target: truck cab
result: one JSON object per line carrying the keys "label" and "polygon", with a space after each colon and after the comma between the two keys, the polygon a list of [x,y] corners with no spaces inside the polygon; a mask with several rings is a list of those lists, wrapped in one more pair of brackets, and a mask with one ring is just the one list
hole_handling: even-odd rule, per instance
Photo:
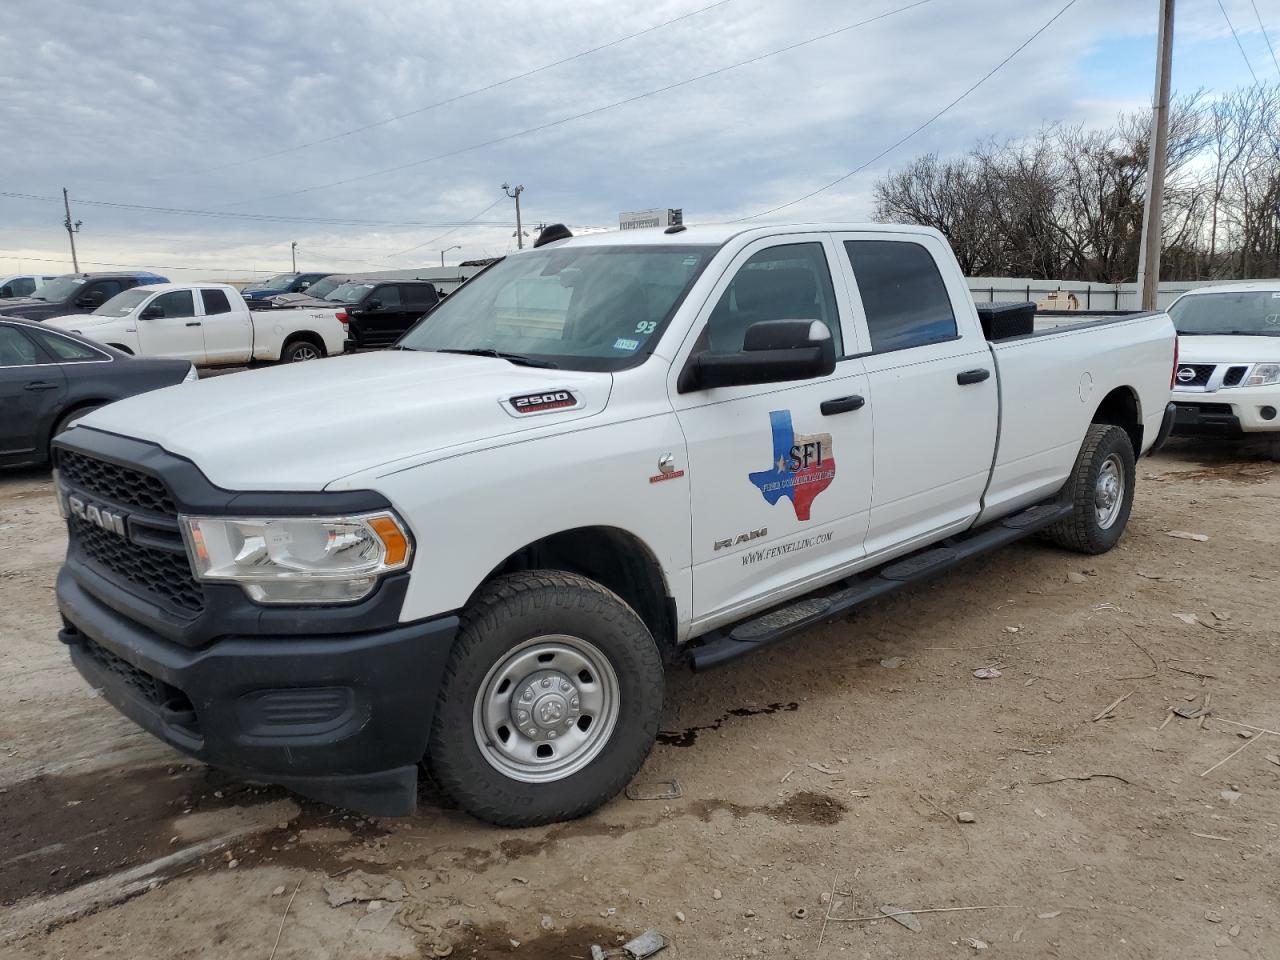
{"label": "truck cab", "polygon": [[0,300],[0,315],[32,320],[43,320],[56,316],[90,313],[121,292],[141,286],[168,282],[166,278],[149,272],[66,274],[47,281],[28,296],[16,299]]}
{"label": "truck cab", "polygon": [[55,276],[35,275],[14,275],[10,276],[0,276],[0,300],[28,298],[49,281],[55,279]]}

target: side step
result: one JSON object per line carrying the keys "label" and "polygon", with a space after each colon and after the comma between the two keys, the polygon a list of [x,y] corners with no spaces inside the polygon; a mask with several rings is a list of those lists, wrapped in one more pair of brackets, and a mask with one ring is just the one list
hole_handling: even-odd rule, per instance
{"label": "side step", "polygon": [[992,523],[960,539],[953,538],[890,562],[876,570],[841,581],[833,592],[810,595],[729,627],[709,633],[690,653],[693,668],[699,671],[719,665],[807,627],[840,615],[867,601],[914,583],[928,579],[971,558],[1024,538],[1070,514],[1073,505],[1054,502],[1031,507],[1019,513]]}

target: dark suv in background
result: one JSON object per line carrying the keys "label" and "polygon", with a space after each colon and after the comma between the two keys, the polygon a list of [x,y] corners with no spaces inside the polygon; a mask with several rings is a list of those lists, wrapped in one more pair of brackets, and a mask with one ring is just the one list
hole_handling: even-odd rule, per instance
{"label": "dark suv in background", "polygon": [[439,302],[439,295],[433,283],[427,280],[407,280],[379,278],[356,278],[339,286],[328,294],[325,299],[340,306],[337,317],[348,329],[347,349],[390,346],[421,317]]}
{"label": "dark suv in background", "polygon": [[0,300],[0,315],[38,321],[70,314],[90,313],[118,294],[133,287],[168,282],[167,278],[145,271],[134,272],[66,274],[49,281],[34,291],[30,297],[14,298]]}

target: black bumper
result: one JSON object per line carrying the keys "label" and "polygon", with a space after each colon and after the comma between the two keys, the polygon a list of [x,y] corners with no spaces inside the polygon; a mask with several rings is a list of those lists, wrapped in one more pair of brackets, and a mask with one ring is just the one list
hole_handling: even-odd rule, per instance
{"label": "black bumper", "polygon": [[1154,442],[1148,451],[1148,456],[1158,453],[1166,444],[1175,424],[1177,413],[1177,404],[1170,402],[1166,406],[1161,425]]}
{"label": "black bumper", "polygon": [[1230,404],[1218,403],[1201,403],[1178,401],[1173,404],[1176,410],[1172,432],[1174,436],[1225,437],[1241,437],[1243,433],[1240,423]]}
{"label": "black bumper", "polygon": [[407,815],[416,808],[417,763],[425,753],[443,669],[458,623],[456,616],[357,634],[226,637],[199,649],[190,649],[166,640],[106,606],[82,588],[68,566],[58,576],[57,599],[65,624],[60,634],[78,671],[115,707],[152,734],[193,757],[248,778],[281,784],[302,795],[372,815]]}

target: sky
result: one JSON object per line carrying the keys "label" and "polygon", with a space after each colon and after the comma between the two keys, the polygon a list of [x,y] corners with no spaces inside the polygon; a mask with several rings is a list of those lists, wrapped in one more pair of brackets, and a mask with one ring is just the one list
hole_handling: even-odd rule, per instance
{"label": "sky", "polygon": [[[500,185],[521,185],[525,229],[556,221],[582,228],[616,228],[620,211],[679,206],[690,224],[758,215],[866,168],[811,198],[757,220],[869,220],[876,177],[924,152],[961,153],[980,137],[1015,138],[1052,122],[1107,124],[1121,111],[1149,109],[1154,65],[1157,0],[1077,0],[1021,53],[948,111],[880,159],[873,159],[949,105],[1061,10],[1067,0],[913,0],[810,0],[488,0],[482,4],[447,0],[272,0],[270,4],[203,0],[131,0],[127,8],[82,0],[7,0],[0,42],[0,275],[71,270],[60,190],[71,194],[82,269],[150,268],[176,279],[244,279],[290,269],[293,242],[299,269],[344,272],[409,269],[500,254],[515,247],[514,205]],[[1258,20],[1280,50],[1280,0],[1221,0],[1245,50],[1238,49],[1216,0],[1177,0],[1174,89],[1221,91],[1280,76]]]}

